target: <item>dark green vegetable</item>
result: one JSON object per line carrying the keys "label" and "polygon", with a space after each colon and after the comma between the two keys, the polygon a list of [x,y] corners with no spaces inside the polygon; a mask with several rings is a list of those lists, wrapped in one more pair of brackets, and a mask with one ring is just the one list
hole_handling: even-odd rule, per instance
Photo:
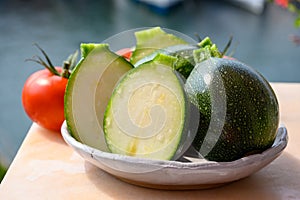
{"label": "dark green vegetable", "polygon": [[0,165],[0,184],[5,175],[6,174],[7,168],[1,165],[1,162]]}
{"label": "dark green vegetable", "polygon": [[257,72],[239,61],[217,58],[211,58],[197,65],[188,78],[186,82],[186,91],[192,103],[198,107],[200,114],[200,121],[197,135],[193,143],[194,147],[208,160],[221,161],[233,161],[249,154],[260,152],[267,149],[273,144],[278,126],[279,120],[279,111],[277,99],[269,83]]}

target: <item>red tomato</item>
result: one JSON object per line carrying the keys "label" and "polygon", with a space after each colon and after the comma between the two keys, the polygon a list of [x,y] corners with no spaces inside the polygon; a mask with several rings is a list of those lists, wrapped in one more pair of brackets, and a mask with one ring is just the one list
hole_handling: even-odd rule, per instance
{"label": "red tomato", "polygon": [[50,59],[42,48],[38,44],[34,44],[42,53],[48,62],[43,61],[43,59],[38,56],[35,56],[31,59],[27,59],[28,61],[32,61],[42,65],[47,69],[37,71],[30,76],[26,81],[23,88],[22,95],[22,103],[25,111],[31,120],[43,127],[55,131],[60,131],[61,126],[64,120],[64,97],[65,91],[69,76],[76,65],[78,53],[76,50],[75,53],[70,55],[67,60],[63,62],[63,67],[56,67],[51,63]]}
{"label": "red tomato", "polygon": [[223,58],[231,60],[237,60],[235,58],[228,56],[224,55]]}
{"label": "red tomato", "polygon": [[[66,85],[69,79],[52,74],[48,69],[44,69],[36,72],[31,75],[26,81],[22,93],[22,103],[25,110],[30,119],[43,127],[55,131],[59,131],[64,120],[64,96]],[[63,68],[56,67],[57,71],[61,72]]]}
{"label": "red tomato", "polygon": [[130,60],[130,59],[132,55],[132,51],[134,51],[130,48],[123,48],[125,49],[121,49],[116,52],[116,54],[117,54],[123,57],[128,60]]}

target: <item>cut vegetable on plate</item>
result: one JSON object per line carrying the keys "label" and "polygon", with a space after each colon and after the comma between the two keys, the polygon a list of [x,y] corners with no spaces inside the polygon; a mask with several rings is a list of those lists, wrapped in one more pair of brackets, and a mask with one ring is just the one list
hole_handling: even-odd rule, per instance
{"label": "cut vegetable on plate", "polygon": [[81,44],[82,57],[83,57],[71,75],[66,89],[65,102],[65,114],[68,127],[73,137],[85,144],[101,150],[107,150],[103,133],[102,120],[103,122],[103,115],[114,87],[121,77],[128,71],[134,67],[122,57],[110,51],[107,44]]}
{"label": "cut vegetable on plate", "polygon": [[152,61],[143,64],[137,68],[130,70],[120,81],[114,91],[108,105],[104,118],[104,127],[105,137],[108,147],[111,152],[121,154],[146,158],[168,160],[181,155],[183,142],[187,139],[185,129],[188,117],[188,109],[189,104],[183,88],[183,83],[176,73],[171,67],[176,59],[175,57],[158,54]]}
{"label": "cut vegetable on plate", "polygon": [[153,27],[155,28],[146,29],[135,33],[136,39],[136,47],[132,54],[130,62],[134,64],[141,59],[151,54],[155,51],[171,46],[183,44],[188,44],[188,42],[183,39],[176,36],[172,34],[167,33],[164,31],[159,27]]}
{"label": "cut vegetable on plate", "polygon": [[[108,44],[81,44],[82,58],[69,79],[65,97],[65,107],[66,121],[69,131],[76,140],[94,148],[111,153],[150,159],[183,161],[182,156],[193,152],[194,158],[220,162],[228,162],[236,160],[248,155],[262,152],[269,148],[274,142],[279,122],[279,116],[278,103],[275,95],[267,80],[255,70],[236,60],[223,59],[231,42],[231,38],[222,53],[208,36],[197,43],[182,34],[170,31],[166,32],[158,27],[136,31],[129,31],[119,37],[124,38],[130,38],[135,35],[137,43],[124,49],[124,43],[115,54],[110,51]],[[118,38],[112,37],[118,42]]]}
{"label": "cut vegetable on plate", "polygon": [[[177,36],[163,32],[160,28],[158,34],[156,29],[150,29],[150,30],[138,32],[136,40],[143,45],[138,46],[135,50],[132,55],[143,55],[143,57],[136,61],[132,61],[136,59],[130,59],[136,68],[137,67],[146,62],[150,61],[155,58],[156,54],[162,54],[169,55],[173,56],[177,58],[176,62],[172,67],[182,75],[183,77],[188,78],[195,65],[211,57],[216,57],[220,58],[223,57],[229,47],[225,48],[223,52],[220,52],[215,44],[211,40],[209,37],[205,37],[204,39],[197,43],[191,39],[192,43],[180,43],[181,40],[175,40],[174,38],[180,39]],[[149,35],[149,33],[155,35],[157,34],[165,36],[163,37],[158,37],[156,43],[156,48],[150,48],[147,44],[152,44],[152,37],[141,37],[145,35]],[[168,37],[173,39],[167,40],[166,37]],[[230,47],[231,38],[228,43]]]}

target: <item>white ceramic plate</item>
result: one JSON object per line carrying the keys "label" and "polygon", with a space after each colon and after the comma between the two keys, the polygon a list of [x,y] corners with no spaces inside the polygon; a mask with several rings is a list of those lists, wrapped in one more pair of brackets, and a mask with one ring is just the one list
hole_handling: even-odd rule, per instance
{"label": "white ceramic plate", "polygon": [[105,152],[90,147],[75,140],[69,133],[65,122],[62,127],[62,135],[67,144],[69,145],[87,161],[95,165],[105,171],[122,180],[133,184],[151,188],[184,190],[185,189],[199,189],[215,187],[221,185],[244,178],[258,171],[267,165],[279,156],[286,146],[288,140],[287,131],[284,125],[281,125],[278,130],[276,139],[272,147],[261,153],[252,155],[230,162],[216,162],[199,159],[195,159],[191,162],[167,161],[144,159]]}

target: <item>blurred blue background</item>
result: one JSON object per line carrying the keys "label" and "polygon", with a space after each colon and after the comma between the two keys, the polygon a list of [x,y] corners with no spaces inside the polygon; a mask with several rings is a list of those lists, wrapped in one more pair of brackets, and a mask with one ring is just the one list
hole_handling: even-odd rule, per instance
{"label": "blurred blue background", "polygon": [[47,52],[55,65],[60,65],[65,58],[79,48],[80,42],[100,42],[113,35],[126,30],[140,27],[159,26],[176,30],[192,37],[197,33],[202,37],[209,36],[222,50],[230,36],[233,35],[233,41],[230,51],[234,52],[235,57],[256,69],[271,82],[300,82],[300,48],[289,39],[300,34],[300,29],[296,29],[293,25],[295,16],[282,8],[268,3],[261,8],[254,8],[246,4],[247,0],[242,1],[208,0],[184,0],[170,8],[159,8],[145,5],[136,0],[51,0],[46,1],[30,0],[0,0],[0,92],[1,96],[0,101],[1,110],[0,115],[0,162],[8,166],[17,152],[31,124],[22,107],[21,100],[21,95],[23,84],[30,74],[42,67],[32,62],[25,62],[25,59],[41,53],[32,44],[36,42]]}

